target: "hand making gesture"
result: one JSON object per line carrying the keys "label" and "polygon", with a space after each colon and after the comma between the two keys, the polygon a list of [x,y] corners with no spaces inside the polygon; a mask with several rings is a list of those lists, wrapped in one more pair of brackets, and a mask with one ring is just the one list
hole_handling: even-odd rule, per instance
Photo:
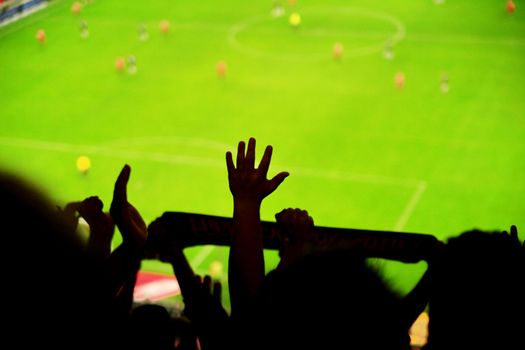
{"label": "hand making gesture", "polygon": [[243,141],[239,141],[235,166],[231,152],[226,152],[226,160],[228,172],[229,187],[234,199],[233,232],[229,260],[229,284],[232,314],[232,318],[243,319],[250,316],[256,298],[260,291],[265,273],[262,236],[262,229],[260,221],[260,207],[262,200],[276,189],[289,174],[283,171],[270,179],[266,179],[272,154],[272,146],[267,146],[258,168],[255,168],[255,148],[256,142],[254,138],[250,138],[247,149]]}
{"label": "hand making gesture", "polygon": [[127,193],[127,186],[130,176],[131,169],[129,165],[125,165],[119,175],[115,183],[113,199],[110,210],[110,214],[122,235],[124,243],[134,247],[135,248],[143,249],[146,243],[147,237],[147,226],[140,214],[132,204],[128,202]]}
{"label": "hand making gesture", "polygon": [[255,168],[255,148],[256,142],[254,138],[250,138],[248,144],[247,150],[245,152],[245,144],[242,140],[238,145],[237,158],[235,167],[231,151],[226,153],[226,158],[230,190],[235,200],[242,200],[247,201],[260,202],[280,185],[289,174],[288,172],[282,172],[276,175],[271,179],[267,179],[268,172],[273,150],[271,145],[267,146],[258,168]]}

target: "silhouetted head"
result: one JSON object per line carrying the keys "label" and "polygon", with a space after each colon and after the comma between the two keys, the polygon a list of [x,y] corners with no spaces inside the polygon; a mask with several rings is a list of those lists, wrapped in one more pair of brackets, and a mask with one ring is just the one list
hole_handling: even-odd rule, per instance
{"label": "silhouetted head", "polygon": [[[103,317],[102,290],[95,267],[86,254],[72,226],[63,221],[57,213],[57,209],[47,195],[27,182],[7,173],[0,172],[0,239],[2,243],[2,265],[4,281],[2,291],[2,315],[7,322],[7,329],[2,332],[20,347],[77,348],[83,344],[87,346],[95,343],[103,323],[107,317]],[[20,338],[20,334],[26,335]]]}
{"label": "silhouetted head", "polygon": [[[429,342],[428,349],[483,348],[524,348],[522,332],[525,328],[523,301],[525,297],[523,255],[519,242],[508,235],[494,232],[470,231],[449,240],[441,255],[432,268],[432,284],[429,313],[430,318],[429,329]],[[517,346],[521,342],[522,347]]]}
{"label": "silhouetted head", "polygon": [[267,348],[287,349],[292,348],[322,349],[333,348],[364,349],[402,349],[407,347],[409,343],[407,332],[399,323],[401,307],[399,297],[389,289],[377,272],[370,268],[364,259],[356,258],[346,250],[320,253],[308,256],[280,271],[274,271],[268,275],[263,294],[262,312],[265,328],[269,335],[265,339]]}

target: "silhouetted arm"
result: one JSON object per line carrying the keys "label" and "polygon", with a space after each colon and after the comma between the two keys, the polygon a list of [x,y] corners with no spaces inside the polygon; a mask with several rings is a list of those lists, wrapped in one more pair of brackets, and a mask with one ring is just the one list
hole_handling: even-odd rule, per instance
{"label": "silhouetted arm", "polygon": [[260,207],[263,199],[275,190],[289,174],[283,171],[270,180],[266,178],[272,154],[272,146],[267,146],[258,168],[255,168],[255,146],[256,142],[254,138],[250,138],[247,149],[245,151],[245,143],[241,141],[238,145],[236,164],[235,166],[231,152],[227,152],[226,157],[230,190],[233,196],[234,203],[233,224],[233,232],[229,258],[229,284],[232,313],[232,318],[241,317],[249,309],[260,290],[263,282],[265,273],[262,236],[262,229],[260,221]]}
{"label": "silhouetted arm", "polygon": [[418,317],[425,309],[429,301],[431,290],[432,292],[432,278],[434,266],[438,260],[444,247],[444,243],[440,241],[437,241],[433,251],[427,259],[428,268],[416,285],[402,300],[403,310],[402,322],[408,330]]}
{"label": "silhouetted arm", "polygon": [[144,253],[147,236],[147,227],[140,214],[133,205],[128,202],[127,195],[127,184],[129,180],[131,170],[129,166],[125,165],[118,177],[115,184],[113,199],[110,210],[111,217],[117,226],[123,238],[123,242],[110,256],[107,267],[112,290],[112,294],[116,299],[116,303],[121,305],[123,309],[131,306],[136,277],[139,270]]}
{"label": "silhouetted arm", "polygon": [[149,234],[157,243],[157,251],[155,252],[160,260],[171,264],[180,287],[185,304],[184,313],[191,321],[195,325],[202,349],[221,349],[228,348],[230,344],[230,340],[229,317],[222,305],[221,298],[222,285],[218,282],[212,283],[210,276],[205,276],[203,279],[195,274],[183,251],[184,243],[178,240],[163,227],[161,220],[156,220],[149,225]]}
{"label": "silhouetted arm", "polygon": [[159,260],[171,264],[177,279],[182,294],[184,298],[189,297],[194,289],[195,279],[195,275],[193,270],[183,252],[183,248],[184,244],[175,237],[163,227],[161,220],[154,220],[149,226],[149,236],[156,241],[156,250],[155,252]]}
{"label": "silhouetted arm", "polygon": [[216,281],[212,281],[211,277],[207,275],[203,278],[195,275],[191,294],[184,297],[185,306],[184,313],[196,327],[201,346],[203,350],[214,349],[220,350],[230,348],[232,344],[232,338],[230,319],[226,311],[222,306],[222,286],[220,282]]}

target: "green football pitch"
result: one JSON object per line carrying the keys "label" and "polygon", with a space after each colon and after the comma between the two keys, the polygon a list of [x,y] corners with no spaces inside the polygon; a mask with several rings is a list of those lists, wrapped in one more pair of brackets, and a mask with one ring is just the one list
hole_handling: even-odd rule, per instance
{"label": "green football pitch", "polygon": [[[525,231],[525,9],[518,1],[515,13],[509,15],[502,0],[411,1],[391,0],[320,1],[298,0],[295,6],[283,1],[284,15],[272,16],[273,1],[137,1],[93,0],[76,15],[71,12],[72,1],[55,0],[43,10],[0,29],[0,165],[37,182],[59,205],[97,194],[109,208],[114,181],[125,162],[132,167],[128,196],[149,223],[167,210],[226,216],[232,214],[224,154],[252,136],[258,140],[258,157],[267,143],[275,148],[269,175],[286,170],[292,174],[263,204],[262,219],[269,220],[284,207],[307,209],[318,225],[425,233],[444,239],[470,229],[508,229],[512,223]],[[412,286],[424,270],[425,264],[382,263],[387,278],[403,292]],[[197,273],[208,273],[211,262],[221,261],[225,272],[228,251],[224,248],[204,247],[187,251]],[[135,55],[137,74],[115,70],[115,59]],[[76,169],[75,161],[83,154],[91,159],[91,168],[85,176]],[[146,260],[143,270],[171,273],[170,266]],[[287,20],[293,11],[301,15],[301,24],[294,29]],[[227,64],[226,77],[219,78],[215,67],[221,60]],[[340,60],[333,58],[333,47],[338,42],[345,48]],[[89,27],[89,38],[82,38],[78,28],[83,19]],[[140,41],[137,28],[144,24],[150,38]],[[396,88],[395,77],[399,72],[405,76],[404,86]],[[34,38],[40,28],[47,34],[43,45]],[[161,20],[168,20],[171,26],[166,34],[159,29]],[[276,254],[268,253],[268,268],[275,266]],[[448,93],[441,85],[444,75],[449,77]],[[391,45],[393,58],[385,58],[385,47]]]}

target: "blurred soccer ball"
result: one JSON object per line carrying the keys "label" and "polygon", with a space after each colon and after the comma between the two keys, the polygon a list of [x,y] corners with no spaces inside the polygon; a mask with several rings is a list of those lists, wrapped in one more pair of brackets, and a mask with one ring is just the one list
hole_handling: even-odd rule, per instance
{"label": "blurred soccer ball", "polygon": [[209,265],[209,273],[212,278],[218,279],[222,278],[223,274],[223,265],[220,261],[216,260]]}
{"label": "blurred soccer ball", "polygon": [[81,156],[77,158],[76,165],[78,171],[82,173],[86,173],[91,167],[91,163],[90,159],[86,156]]}
{"label": "blurred soccer ball", "polygon": [[289,18],[289,22],[292,27],[298,27],[301,23],[301,17],[299,13],[295,12],[291,14]]}

